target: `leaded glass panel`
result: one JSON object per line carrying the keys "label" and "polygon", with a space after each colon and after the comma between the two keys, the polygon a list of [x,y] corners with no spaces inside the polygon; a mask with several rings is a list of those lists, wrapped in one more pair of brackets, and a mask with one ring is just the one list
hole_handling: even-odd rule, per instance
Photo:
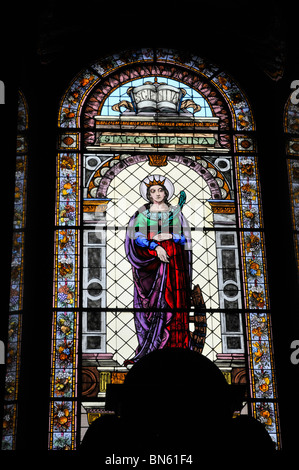
{"label": "leaded glass panel", "polygon": [[[279,448],[280,442],[275,376],[271,332],[271,307],[269,303],[262,214],[253,115],[245,94],[230,76],[218,67],[198,57],[166,49],[145,49],[138,51],[126,51],[92,64],[76,76],[61,101],[59,112],[55,246],[53,309],[51,409],[49,449],[75,448],[92,419],[112,410],[105,410],[106,388],[109,383],[123,383],[130,364],[141,344],[137,322],[136,282],[129,257],[128,225],[145,203],[143,187],[156,183],[175,190],[169,201],[172,207],[168,222],[175,219],[174,207],[181,207],[179,218],[188,222],[188,229],[178,237],[165,218],[143,212],[139,222],[139,243],[144,244],[144,227],[168,227],[167,235],[192,248],[192,292],[190,309],[187,315],[178,316],[189,336],[193,348],[213,361],[221,370],[229,383],[246,378],[250,394],[236,414],[249,412],[264,424]],[[204,307],[199,314],[196,308],[200,293],[203,297]],[[76,430],[76,415],[81,412],[81,434]],[[171,341],[184,341],[169,327]],[[81,377],[76,374],[79,362],[82,370]],[[168,246],[177,246],[173,240]]]}
{"label": "leaded glass panel", "polygon": [[28,149],[28,123],[29,119],[27,102],[23,93],[19,90],[18,99],[18,107],[16,156],[14,207],[11,264],[10,291],[8,325],[8,340],[6,354],[6,366],[5,387],[3,421],[2,450],[15,450],[16,443],[17,421],[19,386],[19,380],[21,361],[21,347],[23,315],[24,268],[25,233],[26,223],[27,183]]}

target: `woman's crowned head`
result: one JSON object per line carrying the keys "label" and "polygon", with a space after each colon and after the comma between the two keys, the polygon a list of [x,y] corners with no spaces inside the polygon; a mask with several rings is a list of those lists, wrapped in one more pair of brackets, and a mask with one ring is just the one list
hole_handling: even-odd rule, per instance
{"label": "woman's crowned head", "polygon": [[161,202],[167,203],[168,201],[169,193],[167,189],[162,185],[152,185],[147,188],[147,191],[146,196],[149,202],[152,203],[163,203]]}
{"label": "woman's crowned head", "polygon": [[163,202],[168,202],[169,199],[171,199],[174,193],[174,187],[171,181],[167,178],[160,175],[152,175],[147,177],[141,182],[140,187],[140,193],[142,197],[146,200],[150,202],[157,196],[159,202],[161,200],[161,196],[163,193]]}

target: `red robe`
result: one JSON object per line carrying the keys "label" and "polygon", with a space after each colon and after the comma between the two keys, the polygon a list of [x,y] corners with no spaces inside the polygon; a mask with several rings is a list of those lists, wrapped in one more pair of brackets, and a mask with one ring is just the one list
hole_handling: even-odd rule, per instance
{"label": "red robe", "polygon": [[[167,276],[165,294],[165,299],[168,305],[173,312],[173,316],[170,322],[166,327],[169,333],[169,337],[165,347],[170,347],[189,348],[188,306],[190,305],[190,282],[184,254],[184,246],[178,244],[170,239],[159,243],[166,251],[169,257],[169,262],[167,265]],[[149,253],[157,256],[156,250],[149,250]]]}

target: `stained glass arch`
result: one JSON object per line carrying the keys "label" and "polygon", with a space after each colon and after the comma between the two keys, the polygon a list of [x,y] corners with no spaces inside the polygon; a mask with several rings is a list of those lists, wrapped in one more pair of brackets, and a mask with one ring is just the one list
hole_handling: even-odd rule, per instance
{"label": "stained glass arch", "polygon": [[[163,344],[167,332],[167,346],[190,347],[212,360],[220,369],[229,383],[245,384],[249,394],[235,414],[251,414],[263,423],[279,449],[280,437],[267,275],[254,117],[245,93],[227,72],[204,59],[165,49],[126,51],[90,64],[74,78],[60,102],[58,118],[57,185],[55,227],[55,251],[53,289],[53,315],[49,449],[76,449],[93,418],[114,411],[105,409],[107,384],[123,383],[129,368],[143,350],[149,354],[155,342],[148,339],[149,326],[142,328],[144,321],[140,307],[147,309],[149,296],[138,297],[139,285],[135,277],[146,261],[141,256],[157,256],[153,252],[164,229],[148,239],[145,227],[167,226],[168,246],[183,258],[192,250],[192,260],[178,280],[183,284],[191,281],[188,299],[182,300],[169,310],[171,299],[165,295],[161,304],[154,304],[152,316],[169,308],[163,324],[156,326],[158,344]],[[168,218],[151,215],[143,187],[160,186],[164,192],[164,184],[174,193],[167,203],[172,215]],[[128,226],[137,218],[140,214],[136,239],[128,236]],[[180,234],[169,228],[169,220],[184,220]],[[152,279],[153,292],[157,289]],[[185,337],[178,333],[183,328]]]}

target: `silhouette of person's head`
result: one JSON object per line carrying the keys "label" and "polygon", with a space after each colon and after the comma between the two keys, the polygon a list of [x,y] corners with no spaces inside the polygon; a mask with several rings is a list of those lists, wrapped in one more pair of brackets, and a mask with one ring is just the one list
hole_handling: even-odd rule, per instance
{"label": "silhouette of person's head", "polygon": [[227,420],[231,418],[232,410],[230,399],[229,387],[223,375],[216,365],[204,356],[187,349],[180,349],[171,348],[154,351],[137,362],[128,373],[125,380],[125,391],[122,413],[123,418],[129,421],[131,426],[138,428],[145,427],[168,442],[177,445],[191,443],[195,446],[197,440],[205,441],[216,437],[227,424]]}
{"label": "silhouette of person's head", "polygon": [[231,390],[219,368],[211,361],[201,354],[185,349],[170,348],[155,351],[140,359],[129,371],[123,385],[107,388],[107,410],[114,402],[118,411],[116,415],[98,418],[89,428],[83,441],[82,450],[96,450],[97,443],[101,443],[102,448],[126,452],[130,450],[148,452],[167,450],[173,452],[215,450],[257,449],[273,450],[271,439],[262,424],[250,417],[233,418],[234,402]]}

